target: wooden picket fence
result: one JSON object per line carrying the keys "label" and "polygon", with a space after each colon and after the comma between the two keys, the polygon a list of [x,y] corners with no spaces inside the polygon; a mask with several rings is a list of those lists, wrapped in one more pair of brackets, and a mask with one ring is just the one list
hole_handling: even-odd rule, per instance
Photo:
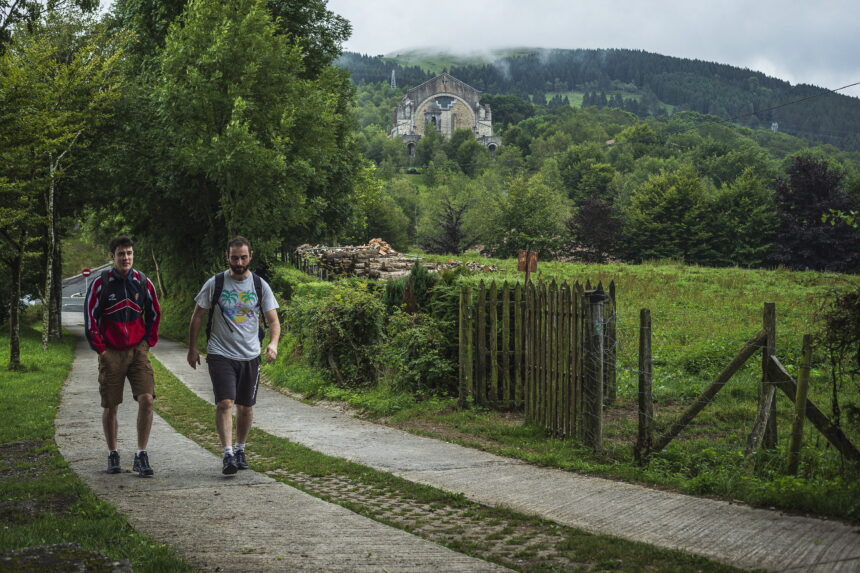
{"label": "wooden picket fence", "polygon": [[315,260],[309,260],[301,256],[293,250],[288,250],[285,255],[288,262],[295,268],[307,274],[323,280],[329,281],[335,278],[332,272],[324,266],[320,265]]}
{"label": "wooden picket fence", "polygon": [[611,283],[607,294],[601,284],[593,290],[590,284],[529,282],[525,285],[482,281],[477,288],[463,288],[460,294],[459,332],[460,400],[464,405],[469,398],[476,404],[495,409],[524,411],[527,421],[542,425],[554,436],[580,438],[596,448],[600,448],[603,404],[615,397],[615,355],[614,332],[615,284]]}

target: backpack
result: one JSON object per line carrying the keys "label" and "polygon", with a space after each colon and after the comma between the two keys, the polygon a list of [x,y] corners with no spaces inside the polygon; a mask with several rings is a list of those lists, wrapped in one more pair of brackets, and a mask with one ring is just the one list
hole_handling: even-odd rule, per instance
{"label": "backpack", "polygon": [[[206,330],[207,341],[211,338],[211,333],[214,310],[216,305],[221,309],[221,315],[231,333],[233,330],[229,322],[223,314],[223,309],[219,303],[224,284],[225,276],[224,272],[220,272],[214,276],[214,290],[212,298],[212,303],[209,309]],[[252,272],[251,274],[256,296],[256,305],[259,309],[259,315],[261,319],[258,322],[258,337],[261,344],[265,336],[265,317],[262,312],[262,279],[257,274]]]}

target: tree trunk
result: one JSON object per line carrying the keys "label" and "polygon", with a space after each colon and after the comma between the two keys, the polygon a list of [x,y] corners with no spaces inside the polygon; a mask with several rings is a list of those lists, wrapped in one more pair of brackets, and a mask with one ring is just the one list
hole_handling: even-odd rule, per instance
{"label": "tree trunk", "polygon": [[[17,370],[21,369],[20,356],[20,309],[21,287],[21,278],[23,263],[23,247],[15,255],[10,264],[11,276],[10,317],[10,351],[9,370]],[[21,246],[26,242],[22,239]]]}
{"label": "tree trunk", "polygon": [[48,230],[47,242],[45,250],[46,254],[45,273],[46,271],[43,299],[43,321],[42,344],[43,349],[47,349],[48,347],[51,330],[51,313],[54,296],[54,288],[53,281],[55,242],[56,242],[54,220],[54,197],[55,183],[53,161],[50,170],[50,183],[47,191],[46,200],[47,232]]}
{"label": "tree trunk", "polygon": [[[61,241],[57,240],[55,245],[54,266],[54,281],[53,304],[51,308],[51,329],[50,336],[52,340],[60,340],[62,336],[62,309],[63,301],[62,290],[63,286],[62,281],[62,256]],[[58,229],[55,236],[59,236]]]}
{"label": "tree trunk", "polygon": [[155,270],[156,281],[158,285],[158,295],[159,299],[166,299],[168,296],[162,277],[160,266],[153,250],[151,248],[151,258],[152,258]]}

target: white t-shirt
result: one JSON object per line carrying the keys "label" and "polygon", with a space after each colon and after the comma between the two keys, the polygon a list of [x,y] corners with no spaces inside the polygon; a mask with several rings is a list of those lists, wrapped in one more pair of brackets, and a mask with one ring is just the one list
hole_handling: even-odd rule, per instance
{"label": "white t-shirt", "polygon": [[[208,342],[207,353],[218,355],[235,360],[252,360],[260,355],[261,347],[258,335],[260,309],[257,304],[252,275],[241,281],[234,280],[228,271],[224,271],[224,283],[219,305],[215,306],[212,316],[211,336]],[[201,290],[195,298],[196,303],[206,310],[213,306],[212,297],[214,293],[215,280],[212,276],[203,286]],[[279,307],[271,289],[266,281],[262,279],[262,313]]]}

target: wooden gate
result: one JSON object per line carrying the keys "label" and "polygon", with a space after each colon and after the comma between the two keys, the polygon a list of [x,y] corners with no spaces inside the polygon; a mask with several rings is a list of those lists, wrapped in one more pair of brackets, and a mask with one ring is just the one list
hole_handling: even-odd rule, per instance
{"label": "wooden gate", "polygon": [[460,398],[462,403],[471,398],[476,404],[496,409],[524,411],[528,421],[544,426],[554,435],[564,437],[577,436],[599,447],[603,400],[614,396],[614,319],[614,283],[610,285],[610,294],[604,293],[602,285],[593,290],[578,283],[533,283],[510,285],[506,282],[499,286],[494,282],[486,284],[482,281],[476,289],[464,288],[460,294]]}

